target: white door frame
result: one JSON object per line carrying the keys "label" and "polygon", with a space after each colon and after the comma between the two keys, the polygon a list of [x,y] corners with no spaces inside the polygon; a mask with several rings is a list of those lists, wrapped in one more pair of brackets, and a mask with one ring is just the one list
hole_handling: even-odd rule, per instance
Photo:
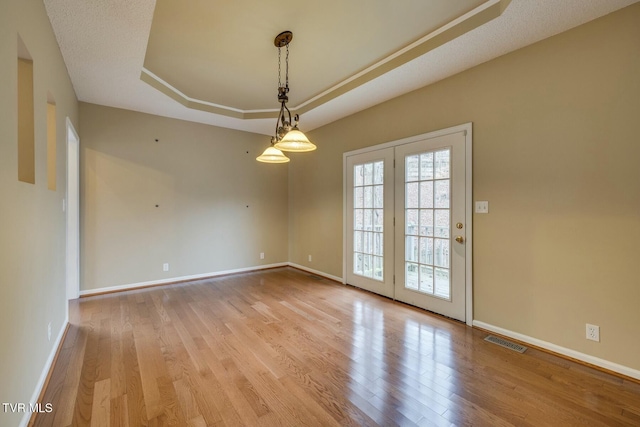
{"label": "white door frame", "polygon": [[465,255],[466,259],[465,286],[466,297],[465,310],[465,323],[471,327],[473,320],[473,256],[473,225],[472,162],[472,122],[440,130],[393,141],[343,153],[343,275],[343,284],[346,284],[347,270],[347,227],[347,174],[347,157],[354,155],[415,142],[426,139],[433,138],[460,132],[464,132],[465,138],[465,166],[466,170],[465,183],[466,192],[465,196],[466,234]]}
{"label": "white door frame", "polygon": [[79,254],[80,250],[79,233],[80,226],[79,215],[79,145],[80,141],[78,135],[69,118],[67,116],[66,121],[67,147],[67,162],[66,215],[66,288],[67,300],[75,299],[79,298]]}

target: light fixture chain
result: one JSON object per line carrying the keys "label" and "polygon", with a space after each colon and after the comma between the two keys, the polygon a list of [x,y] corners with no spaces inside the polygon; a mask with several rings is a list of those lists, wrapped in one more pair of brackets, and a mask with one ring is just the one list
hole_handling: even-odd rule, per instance
{"label": "light fixture chain", "polygon": [[280,88],[282,86],[281,81],[281,47],[278,47],[278,88]]}
{"label": "light fixture chain", "polygon": [[286,86],[288,89],[289,85],[289,45],[287,42],[286,49]]}

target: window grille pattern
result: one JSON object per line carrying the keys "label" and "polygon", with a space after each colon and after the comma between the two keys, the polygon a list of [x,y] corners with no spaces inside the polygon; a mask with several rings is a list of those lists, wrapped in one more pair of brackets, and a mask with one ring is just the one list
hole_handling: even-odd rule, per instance
{"label": "window grille pattern", "polygon": [[447,149],[405,156],[405,287],[417,291],[445,299],[451,299],[450,243],[450,225],[451,211],[450,207],[451,179],[450,169],[451,161],[451,149]]}
{"label": "window grille pattern", "polygon": [[384,160],[354,165],[354,207],[353,254],[354,258],[353,273],[379,281],[384,281],[383,258],[384,235],[383,231],[384,221],[384,193],[383,189],[384,173]]}

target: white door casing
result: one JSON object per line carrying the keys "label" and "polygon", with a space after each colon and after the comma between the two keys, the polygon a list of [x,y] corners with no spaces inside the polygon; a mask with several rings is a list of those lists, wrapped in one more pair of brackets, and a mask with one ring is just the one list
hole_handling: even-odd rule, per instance
{"label": "white door casing", "polygon": [[[470,325],[473,319],[472,272],[472,123],[462,125],[344,153],[343,158],[344,173],[343,282],[463,321]],[[384,172],[384,280],[375,283],[365,274],[354,274],[355,253],[354,249],[355,223],[359,221],[354,208],[355,168],[385,158],[385,165],[391,163],[387,150],[393,150],[392,158],[395,165],[392,178]],[[435,280],[432,288],[424,292],[406,286],[407,259],[406,249],[411,237],[418,240],[417,252],[413,255],[419,258],[416,266],[424,271],[432,269],[434,274],[438,271],[440,280],[437,288]],[[430,186],[440,188],[438,206],[423,205],[407,207],[406,191],[408,187],[423,189]],[[411,177],[407,186],[406,166],[407,157],[429,158],[429,153],[433,153],[433,170],[440,169],[439,175]],[[407,209],[415,209],[410,218],[414,221],[412,231],[407,239]],[[443,206],[442,188],[448,185],[451,190],[449,205]],[[451,288],[445,292],[442,286],[445,269],[449,271]],[[442,162],[449,156],[449,177],[442,177]],[[429,221],[431,216],[433,223],[432,230],[426,231],[424,227],[420,228],[420,219]],[[420,202],[414,190],[412,203]],[[387,205],[389,196],[394,200],[392,208]],[[427,246],[433,259],[425,257]],[[435,259],[436,244],[440,258]],[[388,283],[390,279],[394,284],[390,290]],[[393,267],[386,266],[393,258]],[[387,225],[387,221],[392,223],[391,231]]]}

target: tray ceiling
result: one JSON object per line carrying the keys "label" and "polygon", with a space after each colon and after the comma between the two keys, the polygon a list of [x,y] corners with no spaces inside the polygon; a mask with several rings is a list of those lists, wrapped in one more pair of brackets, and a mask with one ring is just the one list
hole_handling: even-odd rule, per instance
{"label": "tray ceiling", "polygon": [[302,114],[301,127],[307,131],[444,78],[634,3],[638,0],[400,0],[330,0],[283,3],[270,0],[120,0],[98,1],[74,0],[43,0],[78,98],[82,101],[264,134],[271,134],[277,107],[277,51],[272,40],[280,31],[289,30],[295,35],[290,47],[290,108]]}
{"label": "tray ceiling", "polygon": [[[274,36],[285,30],[293,31],[294,38],[290,46],[290,105],[299,111],[324,93],[323,103],[336,96],[344,83],[360,73],[359,83],[367,81],[366,75],[375,76],[376,70],[391,61],[396,67],[418,55],[397,55],[401,50],[423,52],[447,41],[442,35],[446,29],[458,33],[469,30],[499,15],[502,4],[485,0],[405,0],[398,2],[383,0],[325,0],[321,2],[298,2],[295,7],[282,8],[282,2],[271,0],[258,2],[244,1],[226,2],[157,0],[144,62],[143,80],[190,107],[246,118],[274,109],[277,101],[278,49],[273,45]],[[437,31],[440,36],[435,44],[428,36]],[[282,49],[283,68],[286,51]]]}

